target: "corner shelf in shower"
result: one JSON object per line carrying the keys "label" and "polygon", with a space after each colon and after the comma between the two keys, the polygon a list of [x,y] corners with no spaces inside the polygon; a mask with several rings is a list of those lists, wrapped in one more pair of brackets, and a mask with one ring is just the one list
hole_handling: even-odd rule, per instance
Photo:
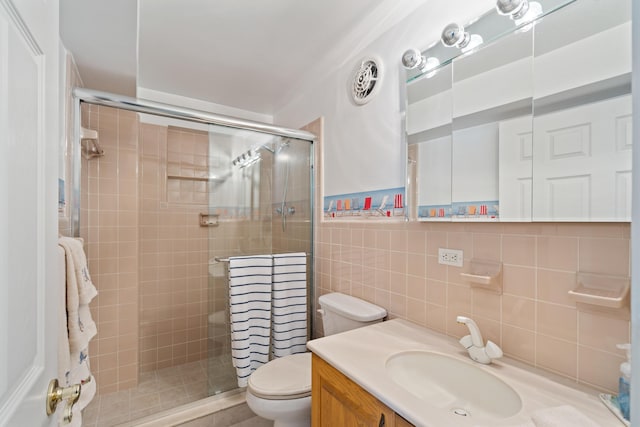
{"label": "corner shelf in shower", "polygon": [[173,175],[167,175],[167,179],[183,180],[196,181],[205,182],[209,181],[209,177],[196,177],[190,176],[192,177],[187,176]]}
{"label": "corner shelf in shower", "polygon": [[216,227],[220,225],[219,222],[219,215],[217,214],[201,213],[199,215],[199,225],[202,227]]}

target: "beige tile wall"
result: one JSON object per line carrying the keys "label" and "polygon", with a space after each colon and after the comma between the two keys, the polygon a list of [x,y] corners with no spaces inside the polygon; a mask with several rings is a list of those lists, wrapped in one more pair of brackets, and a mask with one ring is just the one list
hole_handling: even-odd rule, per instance
{"label": "beige tile wall", "polygon": [[195,176],[198,168],[189,168],[189,162],[205,168],[208,150],[208,134],[137,123],[137,114],[105,107],[84,106],[83,125],[98,130],[100,143],[105,151],[104,157],[83,161],[82,234],[85,238],[90,270],[100,294],[91,306],[99,332],[90,349],[92,368],[96,375],[99,393],[123,390],[137,385],[138,371],[146,371],[202,359],[207,355],[207,265],[208,255],[207,230],[198,225],[198,213],[207,210],[207,190],[205,182],[182,180],[166,181],[167,170],[173,168],[177,175]]}
{"label": "beige tile wall", "polygon": [[[575,286],[577,271],[630,276],[630,224],[593,223],[589,224],[555,223],[508,224],[386,223],[350,223],[320,222],[320,209],[316,209],[315,276],[316,297],[330,291],[338,291],[359,297],[385,307],[391,317],[403,318],[457,338],[467,334],[466,328],[454,322],[457,315],[471,316],[478,323],[485,337],[499,344],[507,355],[532,365],[609,392],[616,392],[619,366],[625,356],[615,348],[615,344],[630,342],[630,325],[627,319],[606,313],[579,310],[566,293]],[[437,264],[437,252],[440,247],[464,250],[465,265],[472,257],[500,261],[503,265],[503,295],[498,295],[473,288],[459,276],[461,269]],[[321,177],[316,177],[316,206],[321,206]],[[316,165],[321,164],[321,138],[316,147]],[[321,122],[315,121],[311,130],[321,136]],[[316,333],[320,334],[320,319],[316,318]]]}
{"label": "beige tile wall", "polygon": [[[615,391],[619,364],[623,361],[623,355],[615,349],[615,344],[629,342],[629,321],[606,314],[580,311],[566,293],[575,286],[577,271],[584,271],[629,276],[629,226],[617,224],[533,224],[525,225],[503,224],[372,224],[324,223],[320,226],[316,257],[318,295],[332,291],[344,292],[373,302],[386,308],[392,317],[403,318],[458,338],[468,332],[454,321],[457,315],[471,316],[478,323],[485,337],[499,344],[507,355],[576,380],[609,391]],[[473,289],[458,275],[463,269],[437,264],[438,247],[463,249],[466,264],[473,258],[491,259],[503,262],[503,295],[498,295],[482,290]]]}
{"label": "beige tile wall", "polygon": [[138,367],[138,190],[137,182],[138,164],[138,122],[135,114],[106,107],[85,106],[84,126],[98,130],[100,143],[105,152],[103,157],[83,161],[81,235],[85,240],[85,246],[92,278],[99,292],[91,305],[92,314],[98,328],[98,335],[90,343],[91,366],[97,382],[99,393],[105,393],[129,388],[137,385]]}
{"label": "beige tile wall", "polygon": [[207,262],[208,258],[207,229],[199,226],[199,212],[207,212],[207,182],[172,178],[166,176],[197,177],[207,173],[208,133],[179,128],[141,124],[140,139],[140,206],[140,370],[144,372],[203,359],[207,354]]}

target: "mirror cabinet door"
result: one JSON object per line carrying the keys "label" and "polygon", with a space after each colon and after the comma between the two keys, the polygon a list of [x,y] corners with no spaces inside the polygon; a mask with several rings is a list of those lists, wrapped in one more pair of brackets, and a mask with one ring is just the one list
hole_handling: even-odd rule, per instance
{"label": "mirror cabinet door", "polygon": [[453,218],[463,220],[492,220],[529,221],[531,217],[531,136],[533,79],[532,70],[533,36],[531,31],[512,33],[484,46],[473,54],[459,57],[453,61],[452,182],[452,202]]}
{"label": "mirror cabinet door", "polygon": [[631,0],[583,0],[568,2],[564,0],[539,0],[547,14],[533,24],[504,30],[503,24],[514,25],[506,18],[491,11],[469,27],[467,31],[485,36],[485,44],[451,59],[453,48],[444,48],[439,43],[423,53],[425,58],[442,58],[445,65],[434,71],[419,73],[412,71],[407,86],[407,136],[414,175],[413,203],[418,220],[441,221],[631,221]]}
{"label": "mirror cabinet door", "polygon": [[546,17],[535,26],[533,153],[534,172],[533,191],[533,221],[630,221],[631,205],[631,0],[600,1],[594,0],[580,0]]}
{"label": "mirror cabinet door", "polygon": [[451,65],[446,65],[433,75],[426,75],[407,84],[407,121],[406,125],[409,150],[417,166],[415,170],[415,188],[414,197],[418,221],[450,221],[451,215]]}

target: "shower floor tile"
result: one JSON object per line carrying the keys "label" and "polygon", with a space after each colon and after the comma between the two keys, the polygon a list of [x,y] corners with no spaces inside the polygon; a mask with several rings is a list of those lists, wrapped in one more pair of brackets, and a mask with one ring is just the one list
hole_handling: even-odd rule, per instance
{"label": "shower floor tile", "polygon": [[[83,427],[109,427],[126,422],[138,419],[148,415],[202,399],[208,396],[209,385],[207,372],[209,361],[205,359],[200,361],[140,374],[138,387],[130,389],[96,396],[93,400],[83,411]],[[229,379],[222,380],[226,383]],[[229,370],[225,374],[229,376]]]}

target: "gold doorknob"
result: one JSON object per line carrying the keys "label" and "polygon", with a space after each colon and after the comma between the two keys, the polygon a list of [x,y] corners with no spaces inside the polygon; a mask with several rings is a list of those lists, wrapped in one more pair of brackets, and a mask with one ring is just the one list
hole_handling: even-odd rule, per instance
{"label": "gold doorknob", "polygon": [[81,384],[75,384],[68,387],[60,387],[57,379],[52,379],[49,384],[46,401],[46,411],[47,415],[53,414],[56,410],[58,403],[63,400],[67,401],[67,405],[63,417],[64,422],[69,423],[72,418],[72,408],[79,398],[81,393]]}

